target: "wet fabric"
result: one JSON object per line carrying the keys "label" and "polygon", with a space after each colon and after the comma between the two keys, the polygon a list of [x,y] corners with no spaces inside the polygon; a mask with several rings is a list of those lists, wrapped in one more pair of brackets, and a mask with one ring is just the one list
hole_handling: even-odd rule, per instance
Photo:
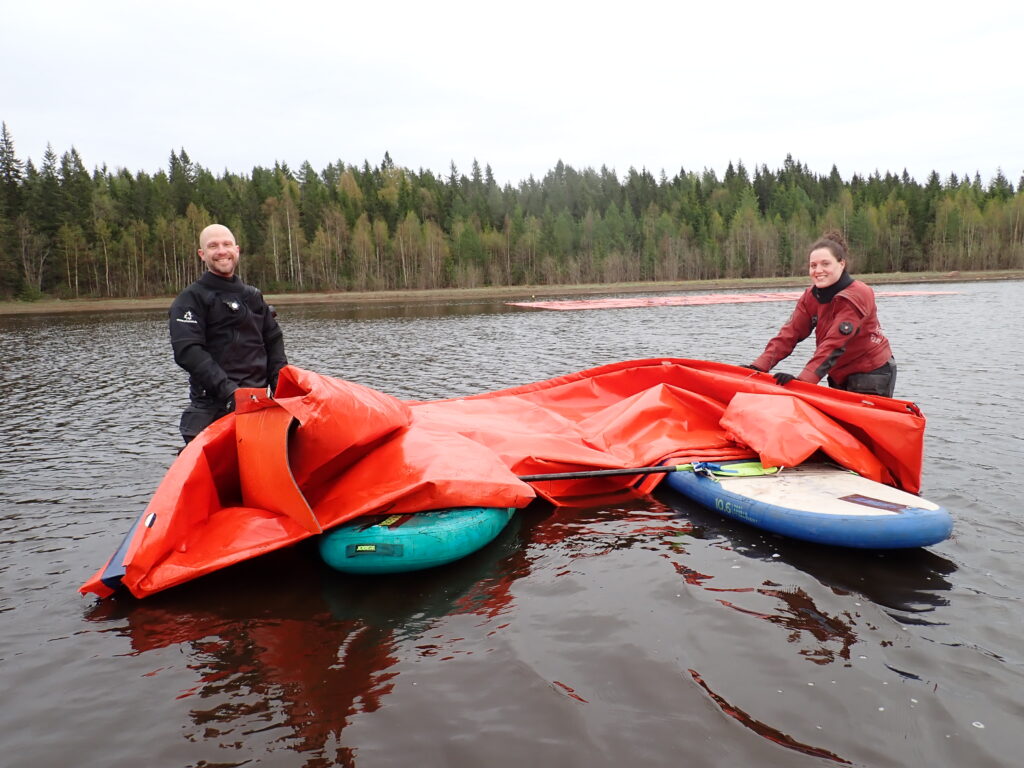
{"label": "wet fabric", "polygon": [[864,394],[868,394],[892,397],[894,393],[898,368],[893,356],[888,361],[877,369],[864,373],[857,373],[849,375],[842,386],[829,377],[828,382],[830,386]]}
{"label": "wet fabric", "polygon": [[[925,419],[913,403],[856,394],[794,381],[783,390],[769,375],[726,364],[682,359],[652,359],[617,363],[496,392],[439,401],[403,401],[360,385],[286,365],[272,400],[260,390],[240,390],[236,411],[211,425],[182,451],[157,489],[128,542],[121,585],[139,598],[226,566],[293,543],[362,515],[405,513],[459,506],[524,507],[538,496],[558,506],[586,506],[646,495],[664,478],[659,474],[522,482],[517,476],[759,457],[767,466],[794,466],[819,450],[861,474],[915,492],[919,489]],[[100,569],[80,590],[102,596],[112,594]]]}

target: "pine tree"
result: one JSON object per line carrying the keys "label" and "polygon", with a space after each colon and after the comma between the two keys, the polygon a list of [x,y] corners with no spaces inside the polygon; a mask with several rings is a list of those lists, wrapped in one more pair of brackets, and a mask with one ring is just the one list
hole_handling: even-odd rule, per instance
{"label": "pine tree", "polygon": [[16,156],[13,140],[5,122],[0,125],[0,216],[6,216],[12,219],[22,211],[22,186],[24,179],[24,165]]}
{"label": "pine tree", "polygon": [[60,224],[60,215],[62,207],[62,194],[58,171],[58,158],[49,142],[43,155],[42,164],[38,172],[27,179],[28,197],[27,211],[34,231],[49,239],[55,236]]}
{"label": "pine tree", "polygon": [[307,240],[312,241],[315,233],[322,220],[324,211],[329,197],[327,187],[308,161],[304,161],[299,170],[300,190],[299,215],[301,226]]}
{"label": "pine tree", "polygon": [[60,214],[62,222],[83,228],[87,227],[92,210],[93,181],[83,165],[80,155],[73,146],[68,152],[61,156],[59,172],[59,184],[62,202]]}
{"label": "pine tree", "polygon": [[1003,173],[1001,168],[997,168],[996,174],[988,188],[988,196],[996,198],[1005,201],[1013,197],[1014,194],[1013,187]]}
{"label": "pine tree", "polygon": [[172,150],[170,157],[168,173],[171,192],[171,201],[176,215],[184,216],[187,210],[188,205],[195,198],[195,171],[191,161],[183,147],[178,155]]}

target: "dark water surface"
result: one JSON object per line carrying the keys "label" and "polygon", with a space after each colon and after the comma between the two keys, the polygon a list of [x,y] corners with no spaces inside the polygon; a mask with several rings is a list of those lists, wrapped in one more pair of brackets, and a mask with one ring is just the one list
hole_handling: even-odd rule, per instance
{"label": "dark water surface", "polygon": [[[0,533],[5,549],[0,565],[0,766],[27,766],[510,766],[1004,766],[1021,764],[1024,741],[1024,443],[1021,312],[1024,282],[941,285],[957,295],[878,299],[900,366],[897,395],[917,402],[928,417],[923,495],[954,512],[954,538],[927,550],[882,554],[827,549],[765,535],[666,495],[611,508],[522,511],[494,544],[462,562],[419,574],[358,578],[330,572],[306,545],[267,556],[142,601],[82,598],[76,587],[108,558],[164,474],[178,446],[177,419],[186,394],[185,375],[172,364],[163,313],[0,317]],[[478,303],[280,308],[292,363],[411,399],[435,399],[498,389],[619,360],[672,356],[747,363],[789,314],[788,303],[555,312]],[[785,370],[796,373],[810,352],[800,349]]]}

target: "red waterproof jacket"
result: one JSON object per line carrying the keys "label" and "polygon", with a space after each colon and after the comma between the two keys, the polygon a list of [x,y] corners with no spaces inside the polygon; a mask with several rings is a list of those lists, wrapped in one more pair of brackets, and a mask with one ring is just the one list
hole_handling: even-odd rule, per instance
{"label": "red waterproof jacket", "polygon": [[869,286],[859,280],[854,280],[826,303],[820,303],[810,286],[802,295],[791,317],[778,333],[767,345],[764,352],[752,363],[755,367],[767,371],[791,354],[797,344],[815,332],[816,351],[797,378],[808,383],[816,383],[827,375],[841,386],[850,374],[872,371],[887,362],[893,354],[878,320],[874,292]]}

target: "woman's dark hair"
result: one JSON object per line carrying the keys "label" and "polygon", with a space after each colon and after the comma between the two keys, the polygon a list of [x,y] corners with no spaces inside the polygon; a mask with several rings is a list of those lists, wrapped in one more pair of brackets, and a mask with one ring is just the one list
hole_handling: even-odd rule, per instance
{"label": "woman's dark hair", "polygon": [[814,251],[823,248],[828,249],[838,262],[848,262],[849,258],[848,246],[842,234],[837,230],[829,230],[813,243],[808,250],[808,256]]}

